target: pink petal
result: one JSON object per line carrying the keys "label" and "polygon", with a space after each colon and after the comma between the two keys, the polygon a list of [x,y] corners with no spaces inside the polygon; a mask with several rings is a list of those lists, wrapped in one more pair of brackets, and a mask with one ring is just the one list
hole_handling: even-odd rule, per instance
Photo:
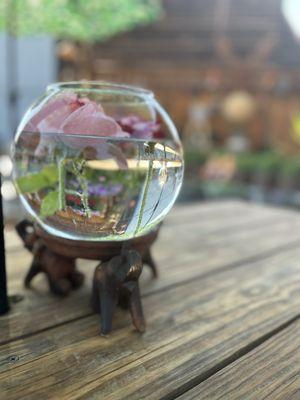
{"label": "pink petal", "polygon": [[77,96],[72,93],[68,93],[64,94],[61,94],[50,100],[40,108],[40,109],[29,121],[24,130],[38,130],[39,123],[61,108],[69,107],[69,113],[73,112],[77,108],[81,106],[77,101]]}
{"label": "pink petal", "polygon": [[[95,148],[99,158],[103,159],[111,157],[108,151],[108,144],[102,139],[75,137],[76,135],[86,135],[106,137],[125,137],[129,136],[128,133],[122,131],[121,127],[112,118],[105,115],[96,103],[90,102],[88,103],[72,113],[65,121],[62,127],[63,133],[73,135],[74,137],[61,137],[64,143],[76,149],[82,149],[86,147],[91,146]],[[128,164],[124,162],[119,155],[120,161],[123,167]]]}
{"label": "pink petal", "polygon": [[96,106],[100,112],[104,113],[104,111],[101,105],[93,101],[86,97],[82,97],[84,98],[78,98],[78,100],[77,100],[81,106],[84,105],[88,104],[92,104]]}
{"label": "pink petal", "polygon": [[88,103],[75,111],[67,118],[62,126],[63,132],[69,134],[78,134],[100,136],[120,136],[120,133],[122,133],[121,127],[112,118],[107,116],[101,112],[97,104]]}
{"label": "pink petal", "polygon": [[38,131],[41,132],[53,132],[57,133],[62,132],[62,124],[63,126],[65,120],[72,114],[73,110],[70,104],[65,104],[58,108],[57,108],[40,121],[37,125]]}

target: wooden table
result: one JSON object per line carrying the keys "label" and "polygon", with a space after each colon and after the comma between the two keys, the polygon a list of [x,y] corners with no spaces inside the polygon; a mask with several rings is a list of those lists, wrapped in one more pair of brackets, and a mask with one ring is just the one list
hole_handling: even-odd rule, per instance
{"label": "wooden table", "polygon": [[300,399],[300,215],[296,212],[237,202],[221,202],[176,206],[163,227],[160,238],[154,249],[154,255],[159,265],[160,278],[153,281],[147,268],[143,273],[142,289],[144,309],[148,324],[146,333],[142,335],[133,330],[129,315],[120,309],[115,316],[114,331],[108,339],[99,336],[99,317],[91,312],[89,301],[94,262],[80,262],[80,269],[86,272],[86,285],[68,298],[61,300],[49,294],[43,275],[33,281],[33,290],[23,290],[22,281],[31,256],[23,249],[12,230],[7,232],[8,264],[10,294],[23,294],[24,300],[13,305],[11,313],[0,318],[0,399],[44,400],[49,399],[195,399]]}

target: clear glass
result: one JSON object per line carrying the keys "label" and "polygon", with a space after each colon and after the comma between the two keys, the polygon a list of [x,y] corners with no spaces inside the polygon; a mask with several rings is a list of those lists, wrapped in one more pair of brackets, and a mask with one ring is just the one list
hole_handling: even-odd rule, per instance
{"label": "clear glass", "polygon": [[14,181],[23,204],[32,217],[48,232],[57,236],[77,240],[109,241],[129,239],[143,234],[151,230],[161,222],[174,203],[180,189],[183,177],[183,158],[181,144],[175,127],[168,115],[155,99],[152,93],[138,88],[101,82],[72,82],[49,85],[45,94],[32,105],[24,116],[17,130],[14,146]]}

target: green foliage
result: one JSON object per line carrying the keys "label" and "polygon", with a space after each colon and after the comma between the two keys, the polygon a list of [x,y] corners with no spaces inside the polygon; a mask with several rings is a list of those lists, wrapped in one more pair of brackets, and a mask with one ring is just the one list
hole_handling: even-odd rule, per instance
{"label": "green foliage", "polygon": [[20,193],[35,193],[45,188],[52,187],[58,182],[58,170],[56,165],[50,165],[43,168],[40,172],[36,173],[28,174],[17,179],[15,182]]}
{"label": "green foliage", "polygon": [[46,166],[39,172],[46,178],[48,182],[51,186],[57,183],[58,179],[58,169],[56,165],[54,164]]}
{"label": "green foliage", "polygon": [[281,168],[284,162],[284,161],[283,157],[279,154],[275,152],[269,151],[271,152],[266,152],[259,154],[257,154],[256,159],[256,169],[259,173],[266,174],[277,173]]}
{"label": "green foliage", "polygon": [[252,153],[244,153],[237,156],[236,157],[237,167],[238,171],[239,171],[244,174],[249,174],[253,173],[256,169],[257,165],[257,155]]}
{"label": "green foliage", "polygon": [[208,154],[208,153],[201,152],[197,150],[187,150],[184,155],[184,159],[187,166],[192,165],[196,165],[200,166],[204,164],[207,160],[209,155]]}
{"label": "green foliage", "polygon": [[245,198],[246,196],[245,189],[240,185],[230,182],[220,182],[212,181],[210,182],[205,182],[201,183],[201,187],[203,192],[205,196],[205,198],[227,198],[234,197]]}
{"label": "green foliage", "polygon": [[300,179],[300,159],[295,157],[291,158],[286,159],[282,167],[281,172],[281,176],[285,178],[296,178]]}
{"label": "green foliage", "polygon": [[[48,33],[58,38],[66,38],[89,42],[106,39],[120,32],[124,32],[133,28],[137,25],[147,24],[157,19],[160,15],[162,10],[161,5],[159,0],[39,0],[35,1],[31,0],[2,0],[0,3],[0,29],[5,30],[9,28],[6,19],[9,7],[12,10],[11,15],[15,15],[17,23],[14,29],[16,35],[27,35],[44,33]],[[14,22],[10,20],[10,25]]]}
{"label": "green foliage", "polygon": [[59,210],[59,205],[60,207],[59,200],[59,192],[57,191],[51,191],[44,197],[41,203],[40,212],[40,214],[41,218],[45,218],[49,216],[51,216],[56,213],[55,212]]}
{"label": "green foliage", "polygon": [[275,152],[271,151],[265,151],[267,152],[255,153],[244,153],[236,156],[237,167],[238,171],[243,172],[241,173],[248,174],[257,173],[266,174],[277,173],[282,167],[285,161],[283,157],[279,154]]}
{"label": "green foliage", "polygon": [[47,181],[44,176],[38,173],[34,173],[36,174],[28,174],[27,176],[23,176],[17,179],[16,182],[19,192],[24,193],[34,193],[47,186]]}

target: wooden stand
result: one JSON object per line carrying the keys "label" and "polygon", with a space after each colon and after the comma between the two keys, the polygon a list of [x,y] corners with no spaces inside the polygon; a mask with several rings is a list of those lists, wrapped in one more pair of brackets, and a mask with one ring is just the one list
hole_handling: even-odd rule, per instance
{"label": "wooden stand", "polygon": [[94,275],[92,297],[92,305],[95,311],[101,313],[101,334],[106,335],[111,331],[113,316],[117,304],[129,309],[133,323],[137,330],[141,332],[145,331],[145,323],[140,296],[138,280],[143,268],[143,264],[147,264],[151,269],[154,277],[157,277],[157,268],[152,258],[150,248],[157,238],[159,227],[146,235],[125,241],[98,242],[88,241],[76,241],[59,238],[48,233],[39,226],[25,220],[16,225],[16,229],[25,246],[33,255],[33,260],[25,280],[25,284],[28,288],[32,279],[40,272],[44,272],[48,278],[50,290],[54,293],[63,296],[67,295],[72,289],[80,287],[83,283],[84,277],[76,268],[76,258],[82,258],[101,261],[96,268]]}

